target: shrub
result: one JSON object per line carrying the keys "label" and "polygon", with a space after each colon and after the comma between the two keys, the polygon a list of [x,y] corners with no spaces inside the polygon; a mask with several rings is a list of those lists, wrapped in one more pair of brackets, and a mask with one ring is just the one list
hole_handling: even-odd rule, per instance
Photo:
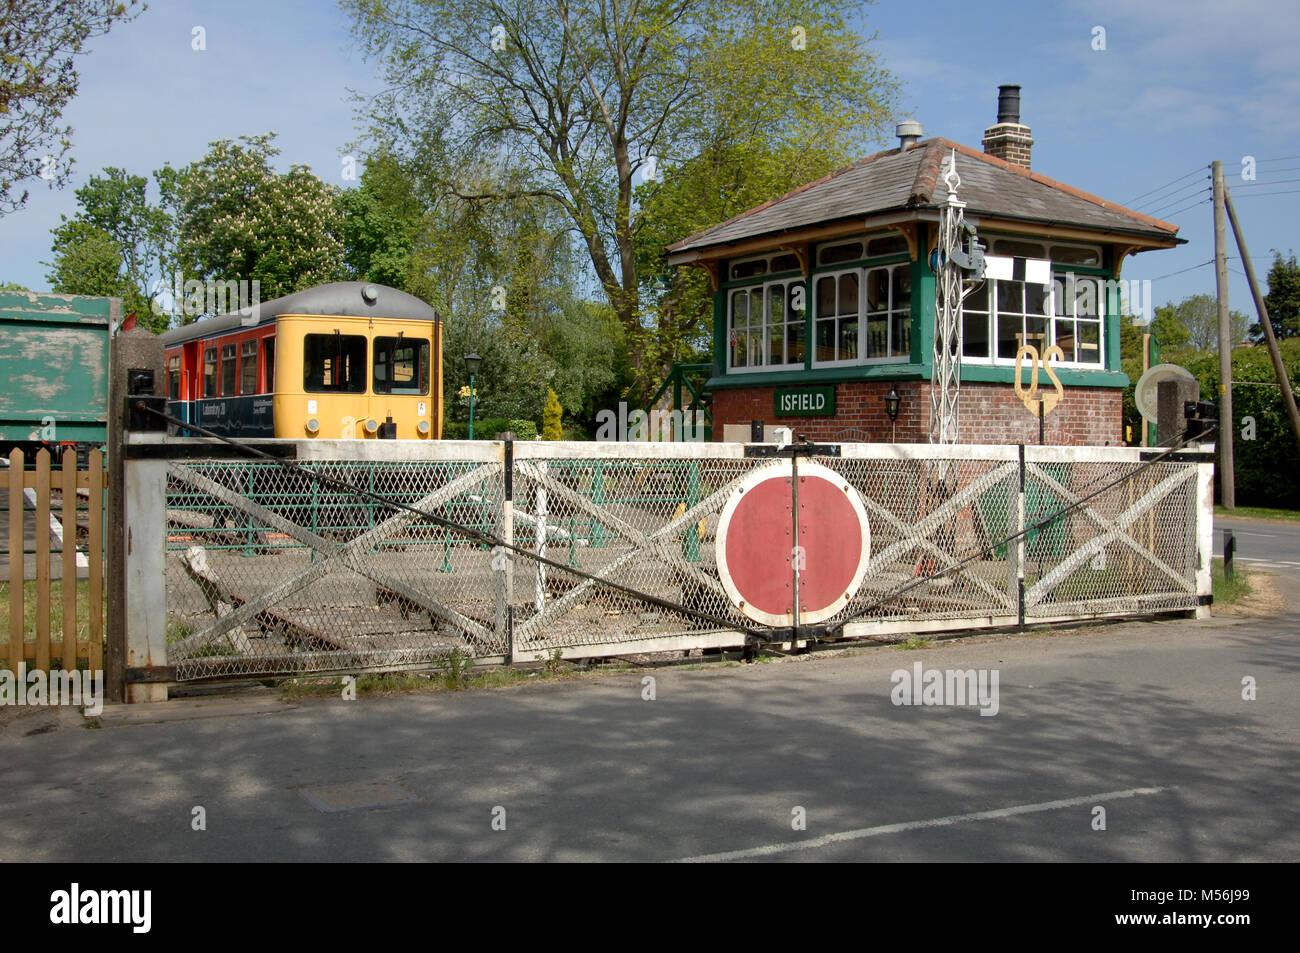
{"label": "shrub", "polygon": [[562,419],[562,409],[557,395],[552,389],[548,388],[546,401],[543,412],[543,430],[542,435],[545,440],[563,440]]}

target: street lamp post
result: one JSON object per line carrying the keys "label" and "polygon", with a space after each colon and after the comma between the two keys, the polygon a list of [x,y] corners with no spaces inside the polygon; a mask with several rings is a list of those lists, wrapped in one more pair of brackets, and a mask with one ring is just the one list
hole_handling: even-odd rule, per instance
{"label": "street lamp post", "polygon": [[469,415],[468,436],[470,440],[474,439],[474,409],[476,392],[475,387],[475,377],[482,361],[481,357],[474,352],[470,352],[464,359],[466,369],[468,373],[470,383],[469,404]]}
{"label": "street lamp post", "polygon": [[897,391],[895,386],[891,385],[890,391],[883,397],[886,407],[886,412],[891,422],[891,442],[896,442],[896,420],[899,413],[901,401],[901,397]]}

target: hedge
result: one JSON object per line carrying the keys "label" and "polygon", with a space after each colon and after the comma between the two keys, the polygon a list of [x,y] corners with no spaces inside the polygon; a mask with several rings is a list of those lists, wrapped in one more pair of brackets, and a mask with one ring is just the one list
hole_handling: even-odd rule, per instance
{"label": "hedge", "polygon": [[[474,421],[474,439],[492,440],[497,433],[513,430],[520,440],[535,440],[539,432],[535,421],[524,419],[492,418],[481,418]],[[454,422],[444,422],[442,439],[468,439],[468,421]]]}

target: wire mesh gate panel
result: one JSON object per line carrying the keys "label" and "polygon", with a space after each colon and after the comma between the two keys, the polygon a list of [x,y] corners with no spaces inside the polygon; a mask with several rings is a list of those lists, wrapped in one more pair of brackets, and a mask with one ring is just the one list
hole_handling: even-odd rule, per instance
{"label": "wire mesh gate panel", "polygon": [[176,460],[167,465],[167,566],[168,662],[182,678],[337,670],[390,669],[430,663],[456,649],[475,656],[502,656],[501,589],[490,551],[419,519],[413,514],[314,480],[309,474],[324,474],[380,497],[496,533],[502,518],[503,465],[499,443],[465,447],[452,459],[415,459],[411,445],[364,460],[355,446],[341,451],[321,443],[298,461],[308,473],[289,472],[276,462],[236,460]]}
{"label": "wire mesh gate panel", "polygon": [[[167,660],[179,679],[427,666],[455,651],[481,659],[573,658],[739,646],[755,627],[728,598],[717,569],[717,529],[726,502],[747,475],[783,464],[747,456],[743,445],[707,443],[440,442],[306,441],[289,445],[305,472],[291,472],[271,461],[207,456],[208,441],[165,438]],[[813,457],[858,491],[870,525],[870,555],[861,584],[841,610],[800,638],[891,638],[899,634],[1135,613],[1196,610],[1208,593],[1208,466],[1203,455],[1185,454],[1148,465],[1138,449],[845,444],[836,456]],[[384,503],[399,503],[497,538],[515,549],[494,547]],[[355,492],[312,478],[314,473],[344,482]]]}

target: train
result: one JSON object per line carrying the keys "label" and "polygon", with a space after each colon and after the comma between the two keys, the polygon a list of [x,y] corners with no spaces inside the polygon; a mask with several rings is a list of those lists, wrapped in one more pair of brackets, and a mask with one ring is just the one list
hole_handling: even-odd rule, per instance
{"label": "train", "polygon": [[[165,348],[167,412],[179,420],[225,437],[440,440],[443,426],[442,321],[436,310],[415,296],[393,288],[367,282],[347,281],[325,284],[170,330],[160,336]],[[198,431],[173,424],[173,433],[198,436]]]}

